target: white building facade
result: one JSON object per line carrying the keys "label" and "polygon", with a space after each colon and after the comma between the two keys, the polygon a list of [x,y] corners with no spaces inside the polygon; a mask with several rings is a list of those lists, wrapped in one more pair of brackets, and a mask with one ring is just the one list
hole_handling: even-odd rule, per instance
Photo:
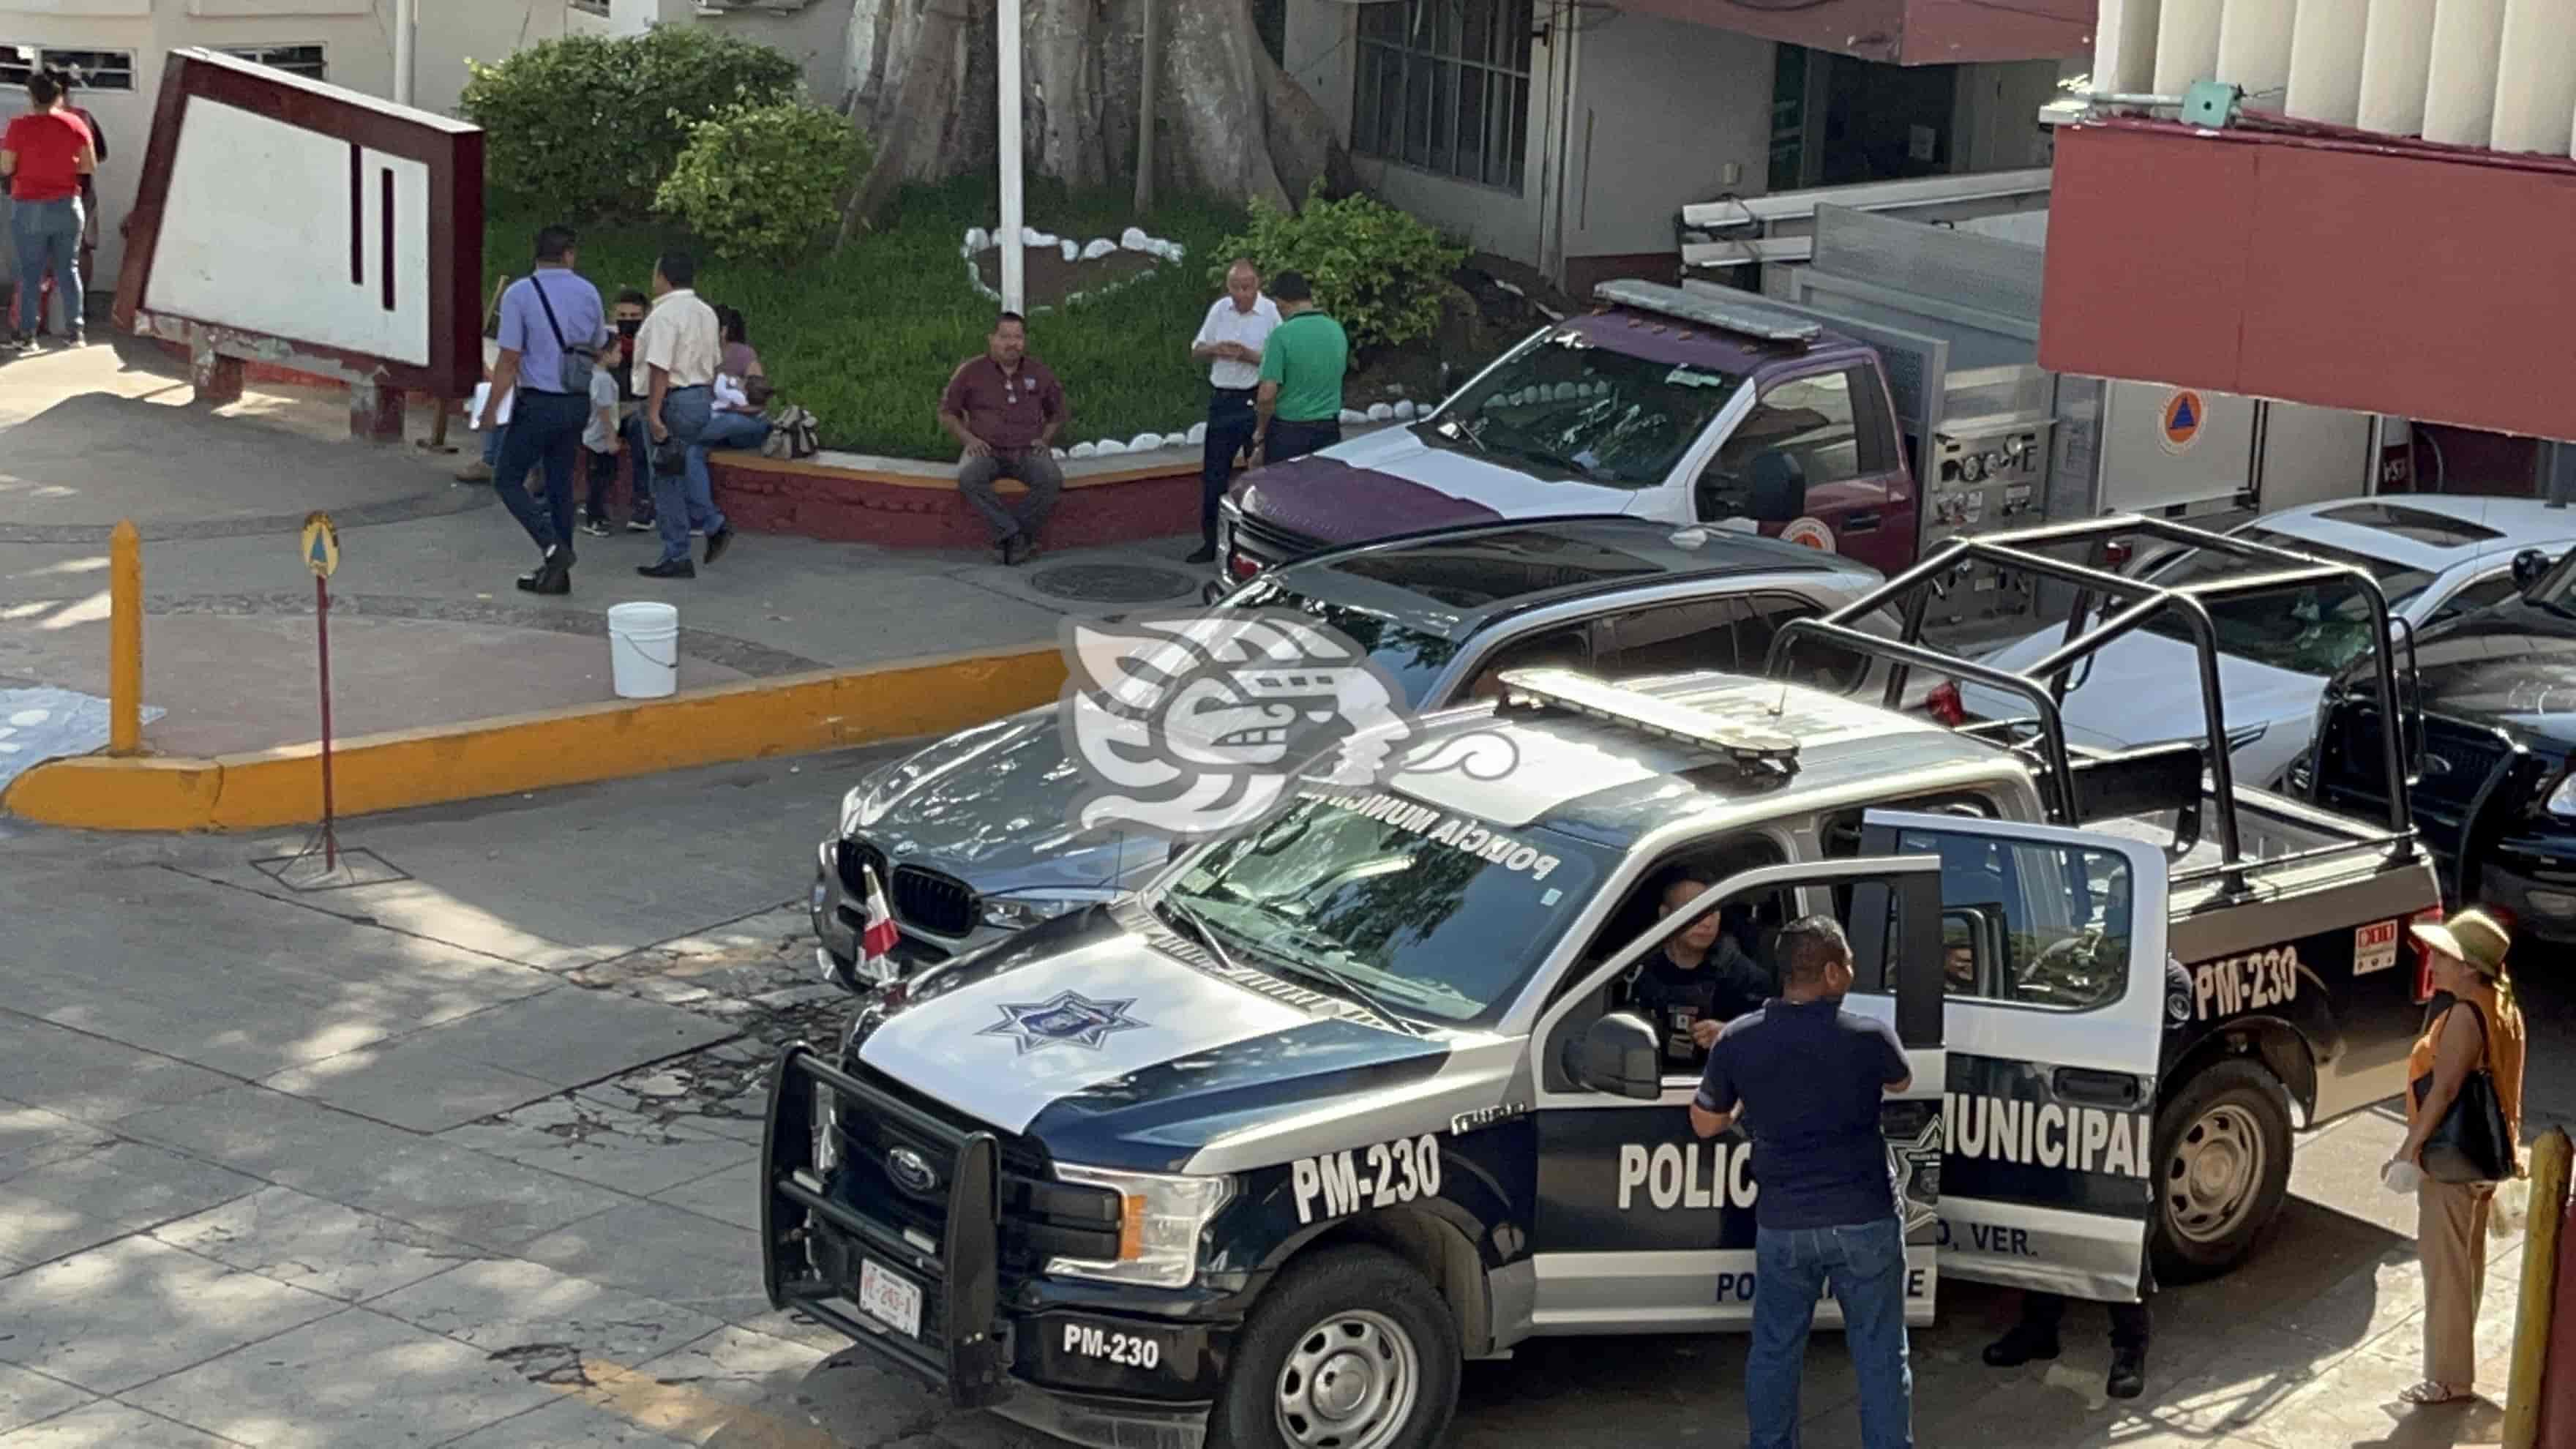
{"label": "white building facade", "polygon": [[1673,273],[1678,212],[1684,204],[1805,187],[2046,165],[2049,142],[2035,118],[2071,67],[2059,56],[1959,64],[1891,64],[1728,29],[1728,12],[1712,4],[1705,22],[1590,0],[1285,0],[1284,64],[1340,126],[1365,184],[1380,197],[1486,250],[1536,267],[1579,293],[1601,276]]}

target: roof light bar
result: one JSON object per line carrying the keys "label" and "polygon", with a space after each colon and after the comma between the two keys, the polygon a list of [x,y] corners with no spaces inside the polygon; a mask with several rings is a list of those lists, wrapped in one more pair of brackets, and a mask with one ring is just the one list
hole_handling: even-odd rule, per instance
{"label": "roof light bar", "polygon": [[1808,344],[1820,338],[1823,329],[1819,323],[1794,313],[1754,302],[1720,299],[1666,285],[1631,279],[1605,281],[1596,286],[1594,294],[1597,300],[1681,319],[1766,341]]}
{"label": "roof light bar", "polygon": [[1575,671],[1558,668],[1510,669],[1500,674],[1503,707],[1567,712],[1647,735],[1726,754],[1739,763],[1794,766],[1801,746],[1791,734],[1737,723],[1639,691],[1623,688]]}

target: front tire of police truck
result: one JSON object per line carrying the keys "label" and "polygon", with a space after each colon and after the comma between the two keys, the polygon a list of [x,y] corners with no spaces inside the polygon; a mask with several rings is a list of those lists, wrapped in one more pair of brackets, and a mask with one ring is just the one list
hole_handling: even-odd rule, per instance
{"label": "front tire of police truck", "polygon": [[2207,1279],[2229,1271],[2245,1258],[2285,1202],[2292,1147],[2287,1093],[2278,1079],[2260,1064],[2240,1057],[2217,1061],[2190,1077],[2158,1116],[2154,1184],[2157,1194],[2150,1243],[2157,1280],[2169,1284]]}
{"label": "front tire of police truck", "polygon": [[1209,1449],[1428,1449],[1440,1440],[1453,1414],[1460,1379],[1461,1351],[1450,1308],[1426,1279],[1400,1258],[1379,1248],[1354,1245],[1326,1249],[1293,1262],[1254,1308],[1209,1421]]}

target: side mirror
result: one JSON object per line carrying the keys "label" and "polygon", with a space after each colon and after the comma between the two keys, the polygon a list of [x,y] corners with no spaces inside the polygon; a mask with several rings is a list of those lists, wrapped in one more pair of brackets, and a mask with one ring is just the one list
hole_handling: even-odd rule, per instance
{"label": "side mirror", "polygon": [[1651,1025],[1631,1013],[1613,1012],[1593,1021],[1583,1034],[1568,1043],[1565,1066],[1568,1076],[1578,1085],[1589,1090],[1637,1100],[1658,1100],[1661,1096],[1661,1042]]}
{"label": "side mirror", "polygon": [[1803,515],[1806,510],[1807,484],[1801,463],[1794,457],[1774,448],[1758,454],[1750,463],[1752,513],[1757,522],[1785,524]]}
{"label": "side mirror", "polygon": [[2512,560],[2512,575],[2518,590],[2528,592],[2549,570],[2552,562],[2540,549],[2526,549],[2517,553]]}

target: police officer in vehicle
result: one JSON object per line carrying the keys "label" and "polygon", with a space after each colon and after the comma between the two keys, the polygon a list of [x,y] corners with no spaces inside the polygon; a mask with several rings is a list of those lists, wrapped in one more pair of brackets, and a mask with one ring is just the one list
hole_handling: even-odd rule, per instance
{"label": "police officer in vehicle", "polygon": [[[1704,914],[1641,961],[1624,979],[1630,1007],[1654,1025],[1663,1038],[1665,1066],[1681,1070],[1696,1070],[1725,1023],[1759,1008],[1772,990],[1769,977],[1724,929],[1721,909]],[[1715,886],[1715,874],[1699,867],[1684,867],[1670,874],[1660,892],[1658,918],[1669,916]]]}

